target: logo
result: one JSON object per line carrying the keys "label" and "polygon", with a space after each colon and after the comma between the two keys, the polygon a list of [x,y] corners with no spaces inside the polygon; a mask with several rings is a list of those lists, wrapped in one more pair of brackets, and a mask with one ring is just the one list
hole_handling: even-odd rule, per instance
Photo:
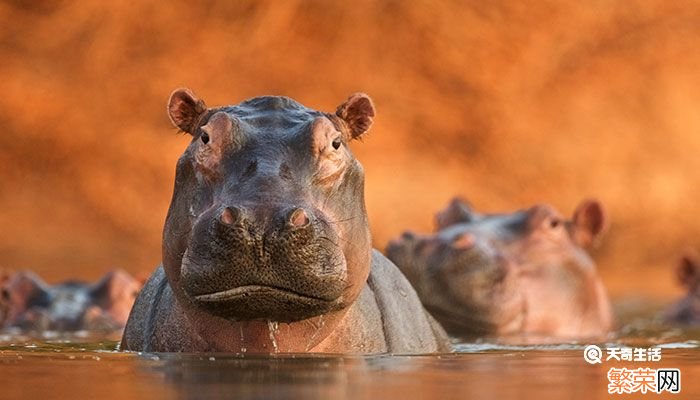
{"label": "logo", "polygon": [[590,364],[597,364],[602,363],[602,358],[603,354],[601,348],[595,345],[588,345],[584,350],[584,360]]}
{"label": "logo", "polygon": [[[676,368],[661,368],[657,369],[646,367],[642,367],[629,369],[624,367],[620,368],[613,366],[607,372],[609,394],[656,393],[666,392],[671,393],[680,393],[681,387],[681,370]],[[603,349],[595,345],[589,345],[584,348],[583,355],[584,361],[592,365],[613,362],[657,362],[661,360],[661,348],[657,347],[645,348],[613,347],[605,348],[606,358],[603,358]]]}

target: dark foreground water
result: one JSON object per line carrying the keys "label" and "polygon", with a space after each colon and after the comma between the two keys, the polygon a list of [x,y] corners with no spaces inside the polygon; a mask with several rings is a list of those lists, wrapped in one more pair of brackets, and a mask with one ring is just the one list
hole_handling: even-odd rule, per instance
{"label": "dark foreground water", "polygon": [[[35,339],[10,335],[0,337],[0,399],[149,399],[172,398],[196,399],[217,398],[254,399],[280,398],[297,399],[469,399],[596,399],[601,398],[640,399],[700,399],[700,331],[669,328],[660,324],[651,317],[628,314],[617,337],[605,343],[596,343],[603,352],[602,363],[592,365],[583,360],[583,349],[590,343],[534,345],[507,343],[488,340],[475,343],[460,343],[455,354],[413,356],[385,355],[359,357],[304,355],[267,356],[220,354],[143,354],[114,352],[116,342],[85,337]],[[608,394],[608,373],[611,368],[633,370],[680,369],[681,385],[680,394],[658,393]],[[605,361],[607,349],[624,347],[636,348],[660,347],[661,361]]]}

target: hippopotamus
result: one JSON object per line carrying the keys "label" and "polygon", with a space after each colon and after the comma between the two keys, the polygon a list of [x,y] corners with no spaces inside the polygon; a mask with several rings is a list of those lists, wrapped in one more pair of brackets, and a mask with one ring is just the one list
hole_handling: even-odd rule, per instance
{"label": "hippopotamus", "polygon": [[386,250],[387,257],[396,263],[416,289],[425,306],[451,335],[463,337],[525,335],[544,338],[590,338],[603,336],[611,329],[613,321],[610,303],[593,261],[585,249],[598,241],[606,227],[605,215],[600,202],[592,200],[582,201],[569,221],[565,219],[550,205],[537,205],[525,210],[499,214],[482,214],[474,211],[466,201],[456,197],[446,209],[436,215],[437,229],[435,233],[420,235],[406,231],[400,239],[391,241]]}
{"label": "hippopotamus", "polygon": [[676,324],[694,326],[700,325],[700,256],[695,252],[690,251],[682,257],[676,268],[676,276],[679,283],[688,293],[676,303],[667,309],[664,316],[666,321]]}
{"label": "hippopotamus", "polygon": [[189,89],[174,90],[166,108],[175,127],[191,136],[191,141],[177,163],[173,197],[164,225],[161,266],[153,273],[133,306],[121,343],[123,350],[169,352],[229,352],[240,353],[311,352],[334,353],[424,353],[450,350],[444,330],[427,314],[414,290],[396,267],[372,247],[364,198],[364,170],[349,148],[350,141],[360,139],[369,130],[376,112],[372,101],[365,93],[352,94],[333,114],[310,109],[287,97],[269,96],[252,98],[235,105],[210,108]]}
{"label": "hippopotamus", "polygon": [[121,330],[125,324],[132,305],[141,287],[142,283],[123,270],[116,269],[107,273],[94,284],[76,280],[70,280],[54,285],[49,285],[33,272],[22,271],[9,275],[2,284],[0,292],[0,303],[4,316],[2,323],[2,328],[12,328],[27,332],[60,331],[92,331],[109,332]]}

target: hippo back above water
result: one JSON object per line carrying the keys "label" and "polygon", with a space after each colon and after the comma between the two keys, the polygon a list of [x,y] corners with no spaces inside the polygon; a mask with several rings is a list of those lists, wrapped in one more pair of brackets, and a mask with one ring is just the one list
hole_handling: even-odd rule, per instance
{"label": "hippo back above water", "polygon": [[364,200],[364,172],[347,145],[368,131],[374,116],[373,102],[364,94],[354,94],[332,114],[309,109],[286,97],[258,97],[233,106],[210,108],[186,89],[173,92],[167,109],[174,125],[193,138],[177,164],[174,193],[163,232],[163,266],[156,270],[134,305],[121,343],[124,350],[171,351],[281,352],[433,352],[449,348],[443,331],[424,310],[412,288],[395,266],[372,249]]}
{"label": "hippo back above water", "polygon": [[602,206],[597,201],[583,201],[570,220],[566,220],[550,206],[540,205],[524,210],[503,214],[479,214],[464,201],[456,199],[436,217],[438,230],[435,234],[423,235],[405,233],[401,239],[392,241],[387,249],[387,256],[398,265],[415,287],[425,305],[452,335],[465,336],[528,334],[532,340],[551,338],[569,339],[602,337],[612,328],[612,314],[610,304],[593,261],[584,249],[597,241],[603,232],[606,224]]}

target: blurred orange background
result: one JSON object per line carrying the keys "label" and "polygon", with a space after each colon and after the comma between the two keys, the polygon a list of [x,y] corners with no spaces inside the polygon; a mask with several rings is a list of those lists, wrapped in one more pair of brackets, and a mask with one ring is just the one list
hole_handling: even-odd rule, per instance
{"label": "blurred orange background", "polygon": [[160,260],[161,229],[171,196],[175,161],[189,141],[170,127],[164,107],[172,89],[189,86],[211,105],[231,104],[262,94],[285,94],[312,108],[331,111],[351,93],[362,90],[372,96],[379,112],[370,136],[353,146],[367,173],[367,201],[375,244],[381,250],[389,239],[408,229],[429,231],[433,216],[453,195],[463,195],[482,211],[512,210],[540,202],[552,203],[568,216],[583,197],[594,196],[604,201],[612,220],[611,230],[594,256],[613,297],[639,295],[661,299],[680,295],[671,270],[685,247],[700,247],[699,194],[700,156],[700,6],[699,2],[636,0],[577,2],[543,1],[536,4],[502,1],[237,1],[168,2],[34,1],[0,2],[0,44],[2,87],[0,110],[0,268],[32,269],[52,282],[71,277],[94,279],[116,265],[135,273],[148,273]]}

